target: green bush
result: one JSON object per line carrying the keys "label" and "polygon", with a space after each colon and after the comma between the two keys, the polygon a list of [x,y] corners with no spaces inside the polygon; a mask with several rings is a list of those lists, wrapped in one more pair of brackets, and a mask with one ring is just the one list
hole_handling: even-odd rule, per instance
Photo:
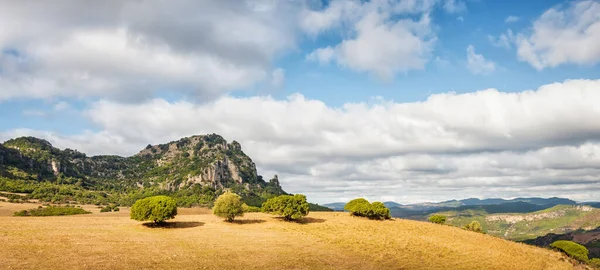
{"label": "green bush", "polygon": [[260,207],[252,206],[250,206],[244,203],[242,207],[245,213],[246,212],[260,212],[262,211]]}
{"label": "green bush", "polygon": [[553,242],[550,246],[559,250],[560,250],[565,253],[569,256],[580,261],[586,262],[588,259],[588,251],[586,247],[571,241],[563,240],[560,240]]}
{"label": "green bush", "polygon": [[16,216],[62,216],[67,215],[88,214],[92,212],[90,212],[78,207],[68,206],[50,206],[46,207],[40,207],[36,209],[24,210],[16,212],[12,215]]}
{"label": "green bush", "polygon": [[593,258],[588,261],[588,264],[596,268],[600,269],[600,258]]}
{"label": "green bush", "polygon": [[243,216],[244,212],[243,205],[244,205],[242,201],[240,196],[234,193],[226,192],[218,197],[215,202],[212,210],[214,215],[221,217],[226,219],[226,221],[231,222],[235,219],[236,216]]}
{"label": "green bush", "polygon": [[116,204],[111,204],[101,208],[100,212],[109,212],[113,211],[116,212],[120,210],[117,206]]}
{"label": "green bush", "polygon": [[277,197],[272,198],[263,203],[262,208],[263,212],[269,213],[282,216],[288,221],[300,219],[304,216],[308,215],[309,211],[309,206],[307,201],[305,195],[299,194],[294,195],[281,195]]}
{"label": "green bush", "polygon": [[435,214],[429,217],[429,221],[436,224],[444,224],[446,221],[446,216],[438,214]]}
{"label": "green bush", "polygon": [[351,212],[351,215],[363,217],[367,217],[373,219],[391,219],[390,211],[383,203],[379,202],[369,203],[366,199],[362,198],[358,198],[353,200],[352,200],[345,205],[344,210]]}
{"label": "green bush", "polygon": [[390,211],[383,203],[379,202],[373,202],[371,205],[369,215],[370,213],[369,218],[376,219],[389,219],[391,218]]}
{"label": "green bush", "polygon": [[475,232],[478,232],[482,233],[483,231],[483,229],[481,225],[478,221],[472,221],[472,222],[464,227],[464,229]]}
{"label": "green bush", "polygon": [[170,197],[166,196],[153,196],[136,201],[131,208],[130,215],[131,219],[139,221],[152,221],[155,223],[161,223],[169,219],[174,218],[177,214],[177,210],[176,201]]}

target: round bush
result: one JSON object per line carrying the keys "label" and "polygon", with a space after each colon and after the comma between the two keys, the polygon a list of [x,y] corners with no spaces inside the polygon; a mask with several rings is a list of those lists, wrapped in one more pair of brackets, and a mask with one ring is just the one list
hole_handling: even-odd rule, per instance
{"label": "round bush", "polygon": [[269,213],[277,215],[283,216],[285,220],[296,220],[308,215],[309,211],[309,205],[306,199],[305,195],[299,194],[294,195],[283,195],[276,197],[270,199],[263,203],[262,208],[263,212]]}
{"label": "round bush", "polygon": [[391,218],[390,211],[383,203],[379,202],[373,202],[370,208],[369,217],[373,219],[389,219]]}
{"label": "round bush", "polygon": [[216,200],[213,207],[213,214],[226,219],[226,221],[231,222],[234,220],[236,216],[243,216],[244,212],[243,203],[240,196],[234,193],[228,192],[219,196]]}
{"label": "round bush", "polygon": [[345,205],[344,210],[351,212],[351,215],[363,217],[367,217],[373,219],[391,219],[390,211],[383,203],[379,202],[369,203],[366,199],[362,198],[358,198],[353,200],[352,200]]}
{"label": "round bush", "polygon": [[430,215],[429,220],[430,222],[438,224],[444,224],[446,220],[446,216],[438,214],[435,214],[431,216]]}
{"label": "round bush", "polygon": [[472,222],[464,227],[467,231],[468,230],[476,232],[483,232],[483,230],[481,224],[477,221],[472,221]]}
{"label": "round bush", "polygon": [[586,262],[588,259],[588,249],[584,246],[574,242],[565,240],[559,240],[554,242],[550,245],[550,246],[557,249],[562,251],[571,257],[580,261]]}
{"label": "round bush", "polygon": [[167,196],[153,196],[136,201],[134,205],[131,207],[130,218],[139,221],[152,221],[156,223],[161,223],[167,220],[174,218],[177,214],[177,208],[175,200]]}

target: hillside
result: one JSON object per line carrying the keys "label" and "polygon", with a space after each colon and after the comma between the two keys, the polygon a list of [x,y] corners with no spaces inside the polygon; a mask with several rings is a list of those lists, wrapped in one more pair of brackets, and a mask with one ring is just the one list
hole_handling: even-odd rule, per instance
{"label": "hillside", "polygon": [[563,233],[583,229],[589,230],[600,226],[600,209],[588,206],[558,205],[553,207],[542,210],[529,213],[489,213],[482,209],[473,209],[458,211],[444,211],[438,213],[448,217],[447,223],[456,226],[463,226],[474,220],[479,221],[488,234],[514,240],[519,240],[530,239],[550,233]]}
{"label": "hillside", "polygon": [[268,182],[258,175],[253,161],[243,152],[240,144],[235,141],[229,143],[219,135],[211,134],[200,136],[194,136],[163,144],[148,146],[132,157],[108,156],[88,156],[75,150],[69,149],[62,150],[53,146],[47,141],[32,137],[24,137],[8,140],[0,146],[0,191],[31,193],[29,198],[55,202],[77,201],[81,203],[105,204],[111,202],[129,205],[137,198],[153,194],[170,194],[177,198],[180,205],[209,204],[223,189],[230,189],[241,195],[249,205],[258,205],[267,198],[284,193],[276,175]]}
{"label": "hillside", "polygon": [[592,230],[584,230],[582,229],[567,233],[563,234],[556,234],[552,233],[532,239],[527,240],[523,241],[525,243],[542,247],[548,247],[554,242],[558,240],[567,240],[575,242],[585,246],[589,251],[589,258],[600,258],[600,227]]}
{"label": "hillside", "polygon": [[[400,219],[380,221],[351,217],[346,213],[335,212],[325,213],[310,213],[303,223],[291,223],[282,221],[262,213],[248,213],[235,224],[229,224],[201,209],[182,209],[170,228],[163,229],[149,228],[129,219],[127,209],[114,213],[99,213],[97,208],[85,207],[95,212],[91,215],[68,217],[0,217],[0,240],[3,244],[0,256],[3,267],[10,269],[66,268],[111,269],[331,269],[572,269],[571,264],[559,253],[549,250],[510,241],[453,227]],[[0,202],[0,209],[15,205]]]}

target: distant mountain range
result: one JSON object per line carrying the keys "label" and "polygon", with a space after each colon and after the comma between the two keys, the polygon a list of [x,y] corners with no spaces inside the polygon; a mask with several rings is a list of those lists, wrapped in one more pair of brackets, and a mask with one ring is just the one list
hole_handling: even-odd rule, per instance
{"label": "distant mountain range", "polygon": [[[404,217],[413,215],[417,215],[429,212],[435,212],[444,209],[451,209],[468,206],[481,206],[507,204],[512,204],[516,209],[518,205],[528,210],[527,212],[535,209],[540,210],[538,206],[550,207],[556,205],[575,205],[578,203],[569,199],[556,197],[546,198],[530,197],[532,198],[518,198],[507,200],[508,199],[496,198],[484,199],[472,198],[460,200],[452,200],[435,203],[425,202],[427,203],[408,204],[404,205],[389,201],[383,203],[392,210],[392,215],[396,210],[396,217]],[[328,207],[337,211],[342,211],[346,202],[337,202],[335,203],[324,204],[324,206]]]}

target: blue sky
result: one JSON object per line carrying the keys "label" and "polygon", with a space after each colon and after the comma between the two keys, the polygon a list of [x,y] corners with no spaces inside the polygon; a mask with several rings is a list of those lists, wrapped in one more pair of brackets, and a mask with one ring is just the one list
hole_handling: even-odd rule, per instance
{"label": "blue sky", "polygon": [[[59,147],[77,148],[90,154],[133,155],[142,147],[191,135],[217,132],[230,140],[239,140],[264,174],[278,173],[292,192],[303,192],[324,203],[359,196],[408,202],[450,199],[448,191],[464,187],[464,196],[497,197],[566,195],[579,200],[600,199],[589,194],[589,185],[598,184],[596,150],[600,128],[590,120],[600,115],[591,101],[598,96],[600,65],[600,1],[385,0],[381,1],[247,1],[197,2],[191,1],[152,1],[144,7],[133,1],[88,4],[68,1],[52,8],[41,2],[27,8],[14,1],[0,11],[0,50],[0,141],[27,134],[46,138]],[[522,158],[541,172],[533,177],[517,164],[502,163]],[[577,162],[557,161],[547,152],[581,155]],[[97,13],[82,17],[77,9],[97,9]],[[579,168],[575,176],[558,168],[562,166]],[[447,158],[464,151],[471,154],[456,156],[463,166]],[[513,184],[496,185],[500,178]],[[554,174],[544,175],[547,170],[559,170]],[[378,167],[379,174],[368,173]],[[565,129],[560,135],[552,130]]]}

